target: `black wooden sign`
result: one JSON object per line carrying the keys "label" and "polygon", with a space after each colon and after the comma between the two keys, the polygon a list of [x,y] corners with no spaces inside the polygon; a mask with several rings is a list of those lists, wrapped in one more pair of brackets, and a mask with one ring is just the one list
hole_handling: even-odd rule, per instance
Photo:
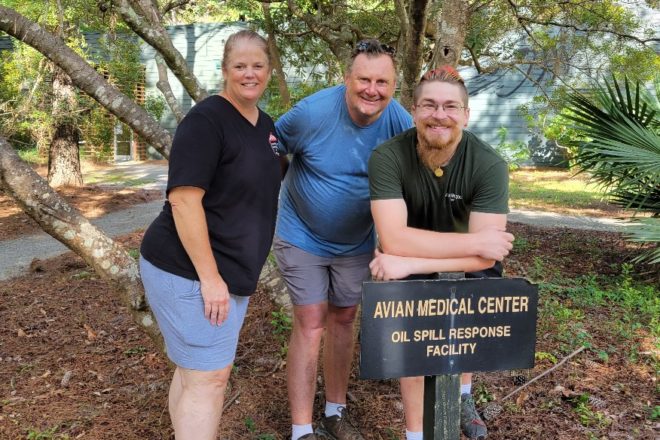
{"label": "black wooden sign", "polygon": [[377,379],[431,375],[454,374],[466,372],[506,370],[533,367],[534,362],[538,291],[536,286],[523,279],[489,279],[434,280],[382,282],[364,282],[362,295],[360,377],[366,379]]}

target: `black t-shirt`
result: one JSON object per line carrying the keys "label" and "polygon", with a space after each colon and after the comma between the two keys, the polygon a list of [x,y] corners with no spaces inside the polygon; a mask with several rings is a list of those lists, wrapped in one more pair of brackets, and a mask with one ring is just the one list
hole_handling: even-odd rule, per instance
{"label": "black t-shirt", "polygon": [[[268,254],[273,236],[281,177],[280,162],[272,146],[276,143],[273,120],[261,110],[255,127],[223,97],[214,95],[195,105],[181,122],[176,131],[170,156],[167,191],[179,186],[193,186],[206,190],[202,202],[205,211],[211,245],[218,269],[232,294],[246,296],[254,292],[261,269]],[[190,279],[199,279],[176,231],[170,203],[166,201],[163,210],[146,231],[141,247],[141,255],[151,263],[165,271]]]}

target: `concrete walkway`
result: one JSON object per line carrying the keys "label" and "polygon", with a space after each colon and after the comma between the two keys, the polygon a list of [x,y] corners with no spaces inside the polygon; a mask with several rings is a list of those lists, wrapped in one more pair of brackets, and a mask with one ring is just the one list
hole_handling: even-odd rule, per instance
{"label": "concrete walkway", "polygon": [[[0,281],[26,273],[33,259],[45,259],[55,257],[69,250],[45,232],[11,240],[0,241]],[[133,186],[151,189],[164,189],[167,181],[167,163],[133,162],[122,162],[111,168],[93,171],[84,175],[85,182],[108,185],[122,185],[122,182],[128,182]],[[620,220],[600,218],[569,216],[546,212],[513,210],[508,217],[509,221],[548,227],[560,227],[617,232],[623,231],[628,224]],[[114,237],[132,232],[136,230],[146,228],[162,209],[163,201],[156,201],[134,206],[128,209],[110,213],[91,222],[109,235]]]}

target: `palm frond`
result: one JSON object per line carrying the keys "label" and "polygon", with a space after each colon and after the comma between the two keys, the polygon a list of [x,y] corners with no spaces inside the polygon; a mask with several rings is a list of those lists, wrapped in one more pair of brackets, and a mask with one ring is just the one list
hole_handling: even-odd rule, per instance
{"label": "palm frond", "polygon": [[[655,218],[642,220],[630,233],[630,240],[656,243],[660,242],[660,221],[657,217],[660,213],[660,103],[638,82],[632,85],[627,78],[618,82],[614,76],[611,82],[606,80],[603,84],[597,84],[587,94],[575,93],[568,96],[568,105],[564,117],[573,123],[572,128],[581,134],[581,140],[577,145],[575,163],[580,170],[589,172],[593,179],[601,185],[614,203],[624,207],[652,213]],[[655,263],[660,262],[660,251],[656,245],[654,249],[639,257]],[[656,87],[657,95],[660,99],[660,88]]]}
{"label": "palm frond", "polygon": [[647,243],[655,243],[655,246],[639,255],[634,261],[639,262],[647,262],[653,264],[660,263],[660,218],[647,218],[640,220],[636,220],[634,226],[630,226],[626,234],[626,237],[629,241]]}

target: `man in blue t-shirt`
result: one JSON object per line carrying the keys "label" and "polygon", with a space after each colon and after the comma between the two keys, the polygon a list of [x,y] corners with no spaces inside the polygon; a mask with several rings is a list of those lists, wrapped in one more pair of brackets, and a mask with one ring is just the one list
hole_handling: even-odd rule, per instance
{"label": "man in blue t-shirt", "polygon": [[362,435],[348,419],[346,411],[346,396],[354,346],[354,321],[361,296],[361,284],[368,276],[375,243],[373,224],[370,212],[367,162],[375,146],[413,126],[411,117],[402,106],[392,99],[395,90],[396,70],[392,48],[374,40],[364,40],[356,45],[344,78],[344,84],[322,90],[301,101],[275,124],[281,152],[291,155],[291,163],[282,187],[274,249],[277,262],[293,303],[293,326],[287,361],[288,394],[292,418],[292,440],[316,438],[312,426],[312,417],[319,349],[324,332],[325,414],[318,427],[320,432],[333,439],[362,440]]}

